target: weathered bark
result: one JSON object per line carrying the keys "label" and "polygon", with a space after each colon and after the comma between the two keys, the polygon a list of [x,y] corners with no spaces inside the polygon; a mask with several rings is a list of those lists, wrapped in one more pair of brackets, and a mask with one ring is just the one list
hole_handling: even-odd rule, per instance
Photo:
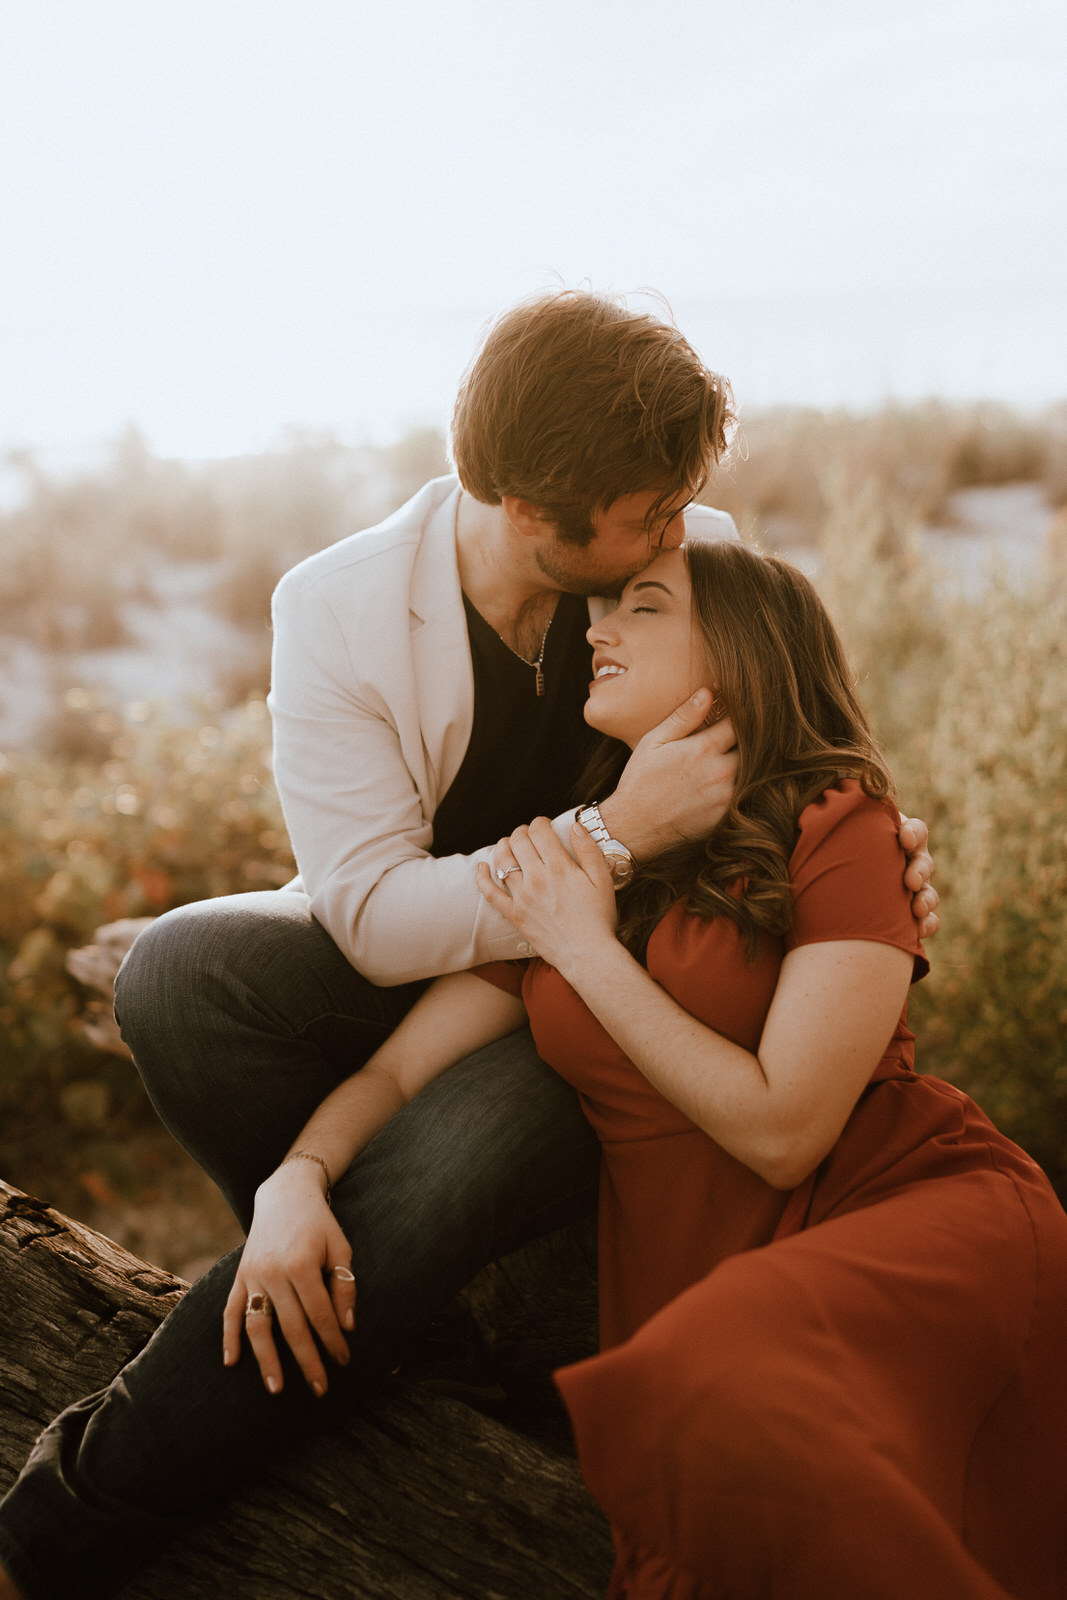
{"label": "weathered bark", "polygon": [[[393,1380],[342,1430],[322,1437],[171,1549],[123,1592],[123,1600],[226,1600],[235,1594],[273,1600],[591,1600],[603,1592],[611,1557],[606,1525],[585,1490],[572,1456],[418,1386]],[[40,1429],[70,1401],[101,1386],[142,1345],[185,1289],[181,1281],[138,1260],[95,1232],[0,1184],[0,1490],[12,1482]],[[487,1324],[500,1313],[502,1355],[517,1349],[530,1374],[588,1345],[588,1275],[583,1266],[583,1245],[557,1241],[531,1252],[524,1272],[512,1260],[484,1276],[469,1298],[476,1317]],[[546,1341],[522,1335],[529,1305],[545,1296],[545,1274],[562,1265],[565,1331]]]}

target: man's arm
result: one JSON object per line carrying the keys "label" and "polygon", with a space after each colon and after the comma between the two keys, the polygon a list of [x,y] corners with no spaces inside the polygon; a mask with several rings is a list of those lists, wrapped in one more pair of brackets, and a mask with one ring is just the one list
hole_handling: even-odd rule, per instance
{"label": "man's arm", "polygon": [[[520,936],[476,891],[477,862],[492,860],[493,844],[468,856],[431,857],[432,828],[410,762],[440,760],[421,743],[409,761],[393,709],[357,680],[343,632],[319,586],[284,581],[275,595],[275,643],[270,707],[274,726],[274,772],[298,866],[314,914],[355,967],[375,984],[390,985],[530,954]],[[643,742],[602,814],[639,859],[682,837],[709,831],[729,802],[736,759],[723,749],[733,741],[728,724],[685,737],[705,721],[711,700],[688,703]],[[561,837],[566,840],[573,812],[556,819]],[[466,664],[442,662],[442,670],[466,670]]]}
{"label": "man's arm", "polygon": [[[373,983],[391,985],[522,955],[516,931],[482,902],[475,886],[476,862],[491,855],[491,846],[473,856],[430,857],[433,829],[411,767],[418,761],[432,769],[442,754],[421,745],[407,753],[394,708],[358,680],[341,626],[321,588],[298,579],[281,584],[273,602],[275,633],[270,704],[274,730],[274,772],[292,845],[312,911],[353,965]],[[441,661],[441,672],[470,670],[466,663]],[[368,604],[373,604],[373,587],[368,580]]]}

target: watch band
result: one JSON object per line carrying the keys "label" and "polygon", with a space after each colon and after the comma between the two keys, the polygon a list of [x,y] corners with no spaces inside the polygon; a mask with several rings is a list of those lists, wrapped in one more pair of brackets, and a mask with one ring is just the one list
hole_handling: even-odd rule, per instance
{"label": "watch band", "polygon": [[602,817],[597,803],[593,802],[578,807],[575,813],[575,819],[596,843],[607,863],[616,889],[622,888],[631,881],[634,873],[634,861],[631,853],[625,845],[612,837]]}

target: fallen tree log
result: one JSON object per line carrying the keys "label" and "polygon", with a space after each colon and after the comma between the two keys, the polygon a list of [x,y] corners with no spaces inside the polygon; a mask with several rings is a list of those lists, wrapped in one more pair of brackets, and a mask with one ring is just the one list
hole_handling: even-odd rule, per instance
{"label": "fallen tree log", "polygon": [[[122,1600],[210,1600],[253,1594],[262,1600],[593,1600],[604,1591],[612,1555],[606,1524],[583,1486],[573,1456],[415,1384],[392,1379],[344,1428],[317,1440],[174,1546],[123,1591]],[[102,1236],[0,1182],[0,1491],[14,1480],[39,1430],[70,1401],[101,1386],[139,1349],[186,1288],[182,1281],[139,1260]],[[588,1274],[582,1267],[584,1240],[535,1246],[524,1272],[514,1258],[485,1274],[467,1301],[483,1326],[500,1312],[502,1354],[510,1344],[530,1370],[583,1352],[572,1341],[588,1341]],[[544,1279],[560,1262],[567,1311],[557,1343],[521,1333],[531,1301],[544,1303]]]}

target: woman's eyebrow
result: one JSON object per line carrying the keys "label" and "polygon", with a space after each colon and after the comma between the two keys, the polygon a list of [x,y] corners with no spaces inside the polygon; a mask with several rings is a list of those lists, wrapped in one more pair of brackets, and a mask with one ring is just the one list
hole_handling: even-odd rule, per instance
{"label": "woman's eyebrow", "polygon": [[633,592],[637,592],[638,590],[654,588],[659,589],[669,596],[673,597],[672,591],[665,585],[655,580],[647,580],[633,584]]}

